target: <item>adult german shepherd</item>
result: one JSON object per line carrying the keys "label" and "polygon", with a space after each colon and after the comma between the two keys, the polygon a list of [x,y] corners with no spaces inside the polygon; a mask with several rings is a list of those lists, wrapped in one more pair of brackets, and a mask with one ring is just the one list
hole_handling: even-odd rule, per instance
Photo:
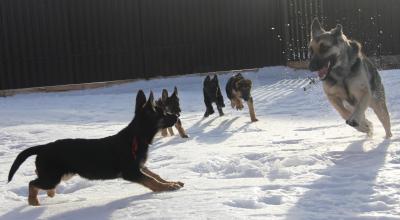
{"label": "adult german shepherd", "polygon": [[366,133],[371,136],[373,132],[372,124],[365,116],[365,112],[369,106],[371,107],[383,125],[386,133],[386,138],[392,137],[390,119],[386,103],[385,93],[381,78],[374,64],[362,53],[360,43],[349,39],[343,34],[342,25],[338,24],[335,28],[329,31],[325,31],[322,27],[318,19],[314,19],[311,28],[311,39],[309,48],[311,56],[309,67],[310,71],[318,71],[319,78],[323,81],[323,88],[328,99],[333,106],[346,121],[346,123],[361,132]]}
{"label": "adult german shepherd", "polygon": [[253,99],[251,95],[251,90],[252,84],[251,80],[247,79],[244,78],[241,74],[242,73],[238,73],[230,78],[227,83],[226,86],[226,92],[229,99],[230,99],[232,108],[236,108],[237,110],[241,110],[244,108],[243,104],[241,100],[242,99],[247,102],[247,104],[249,108],[250,117],[252,122],[254,122],[258,121],[258,120],[255,115],[254,105],[253,103]]}
{"label": "adult german shepherd", "polygon": [[99,139],[65,139],[42,145],[29,148],[23,151],[18,155],[9,172],[8,181],[12,180],[13,176],[22,163],[29,157],[33,155],[37,155],[35,163],[36,167],[37,178],[29,183],[29,194],[28,201],[30,205],[36,206],[40,205],[37,197],[39,190],[46,190],[49,197],[55,196],[55,188],[59,184],[63,177],[77,174],[84,178],[92,180],[101,180],[119,178],[138,183],[154,191],[162,191],[175,190],[181,188],[184,184],[180,182],[171,182],[164,180],[159,176],[148,169],[145,165],[149,145],[152,141],[154,136],[160,129],[169,127],[175,124],[177,120],[177,116],[164,113],[160,108],[154,105],[154,100],[152,92],[147,102],[144,93],[140,90],[137,94],[135,116],[128,126],[115,135]]}
{"label": "adult german shepherd", "polygon": [[[176,115],[179,117],[181,112],[181,110],[179,100],[177,87],[174,87],[174,91],[171,96],[168,96],[168,91],[164,88],[162,92],[162,96],[157,102],[156,100],[156,105],[162,109],[165,113]],[[176,121],[175,126],[179,133],[182,138],[188,138],[188,136],[182,126],[181,120],[178,117],[177,123]],[[174,134],[172,127],[167,128],[169,129],[161,129],[163,130],[161,132],[163,137],[169,136],[167,131],[168,130],[171,136],[175,135]]]}

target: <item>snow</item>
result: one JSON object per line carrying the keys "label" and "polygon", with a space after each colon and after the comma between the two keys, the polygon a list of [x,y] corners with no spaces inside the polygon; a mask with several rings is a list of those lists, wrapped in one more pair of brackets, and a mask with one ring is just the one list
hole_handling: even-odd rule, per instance
{"label": "snow", "polygon": [[[282,67],[268,67],[255,72],[245,72],[245,76],[253,80],[253,93],[258,122],[251,124],[247,110],[239,112],[230,108],[229,102],[225,98],[225,116],[219,117],[215,114],[206,119],[202,118],[205,108],[202,95],[202,83],[204,75],[192,75],[172,78],[141,81],[105,88],[57,93],[39,93],[18,95],[0,99],[0,209],[0,219],[221,219],[400,219],[400,128],[399,101],[400,70],[380,71],[386,88],[394,138],[385,141],[383,128],[371,110],[366,113],[375,126],[375,136],[369,138],[346,125],[329,104],[322,91],[321,82],[303,89],[309,82],[308,77],[314,75],[305,71],[297,71]],[[134,99],[138,89],[143,89],[148,93],[152,89],[159,97],[163,88],[171,90],[177,85],[183,111],[181,118],[190,138],[185,140],[177,136],[162,138],[159,134],[151,147],[148,163],[149,168],[169,180],[179,180],[185,183],[185,187],[176,192],[154,193],[139,185],[118,179],[106,181],[90,181],[77,177],[59,184],[55,198],[48,198],[44,192],[40,194],[41,207],[31,207],[27,205],[27,183],[34,178],[34,157],[29,158],[16,173],[12,182],[6,182],[9,169],[17,154],[28,147],[70,137],[96,138],[114,134],[126,125],[133,117]],[[231,73],[219,76],[222,89]]]}

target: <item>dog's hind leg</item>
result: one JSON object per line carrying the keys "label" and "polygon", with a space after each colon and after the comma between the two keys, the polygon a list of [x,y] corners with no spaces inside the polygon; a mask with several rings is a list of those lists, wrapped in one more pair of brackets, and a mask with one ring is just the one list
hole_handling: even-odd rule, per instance
{"label": "dog's hind leg", "polygon": [[253,99],[251,96],[247,102],[247,104],[249,108],[250,117],[252,122],[255,122],[259,120],[256,117],[254,107]]}
{"label": "dog's hind leg", "polygon": [[185,131],[183,127],[180,119],[178,119],[175,125],[175,126],[179,133],[182,138],[188,138],[188,136]]}
{"label": "dog's hind leg", "polygon": [[168,130],[171,136],[174,136],[174,132],[172,127],[168,127]]}
{"label": "dog's hind leg", "polygon": [[28,200],[28,204],[34,206],[38,206],[40,205],[39,201],[37,197],[39,192],[39,188],[35,186],[34,186],[33,182],[35,181],[31,181],[29,184],[29,191]]}
{"label": "dog's hind leg", "polygon": [[[29,183],[29,192],[28,201],[29,205],[35,206],[39,206],[40,204],[38,199],[37,196],[40,189],[45,190],[49,190],[50,192],[55,189],[56,185],[60,182],[60,178],[46,178],[48,179],[41,178],[37,178]],[[49,197],[51,195],[50,193]]]}
{"label": "dog's hind leg", "polygon": [[371,104],[371,106],[378,118],[382,124],[385,130],[386,134],[386,138],[388,138],[392,137],[391,128],[390,118],[389,114],[385,101],[379,100],[374,100]]}

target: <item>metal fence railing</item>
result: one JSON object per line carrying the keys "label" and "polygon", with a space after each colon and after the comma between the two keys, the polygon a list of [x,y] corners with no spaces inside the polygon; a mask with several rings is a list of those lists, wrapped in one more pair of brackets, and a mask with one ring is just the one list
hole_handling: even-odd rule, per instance
{"label": "metal fence railing", "polygon": [[318,17],[330,29],[338,23],[343,24],[345,34],[361,42],[367,55],[375,56],[400,54],[400,27],[397,23],[400,19],[400,5],[397,0],[156,0],[0,0],[0,90],[55,85],[141,78],[192,73],[254,68],[275,65],[284,65],[289,61],[307,60],[310,26],[313,17]]}

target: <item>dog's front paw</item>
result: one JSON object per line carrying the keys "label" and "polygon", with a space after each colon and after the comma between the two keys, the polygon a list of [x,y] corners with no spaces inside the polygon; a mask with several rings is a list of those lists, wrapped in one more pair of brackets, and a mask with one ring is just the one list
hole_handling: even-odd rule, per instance
{"label": "dog's front paw", "polygon": [[255,122],[260,121],[256,118],[255,118],[250,121]]}
{"label": "dog's front paw", "polygon": [[177,182],[171,182],[169,183],[177,184],[181,187],[185,186],[184,185],[184,183],[179,181],[175,181]]}
{"label": "dog's front paw", "polygon": [[161,184],[153,188],[151,188],[153,192],[157,192],[172,191],[180,189],[182,186],[180,184],[173,182],[168,182],[164,183],[159,183]]}
{"label": "dog's front paw", "polygon": [[182,138],[188,138],[190,137],[186,134],[181,135]]}
{"label": "dog's front paw", "polygon": [[358,127],[359,125],[359,123],[354,119],[348,119],[350,120],[346,120],[346,124],[347,124],[353,127]]}
{"label": "dog's front paw", "polygon": [[177,190],[183,187],[181,184],[174,182],[170,182],[172,183],[167,183],[168,187],[167,186],[166,191],[172,191]]}
{"label": "dog's front paw", "polygon": [[388,135],[387,133],[385,138],[388,139],[389,139],[393,136],[391,132],[388,133]]}
{"label": "dog's front paw", "polygon": [[204,115],[205,118],[207,118],[210,114],[207,110]]}

